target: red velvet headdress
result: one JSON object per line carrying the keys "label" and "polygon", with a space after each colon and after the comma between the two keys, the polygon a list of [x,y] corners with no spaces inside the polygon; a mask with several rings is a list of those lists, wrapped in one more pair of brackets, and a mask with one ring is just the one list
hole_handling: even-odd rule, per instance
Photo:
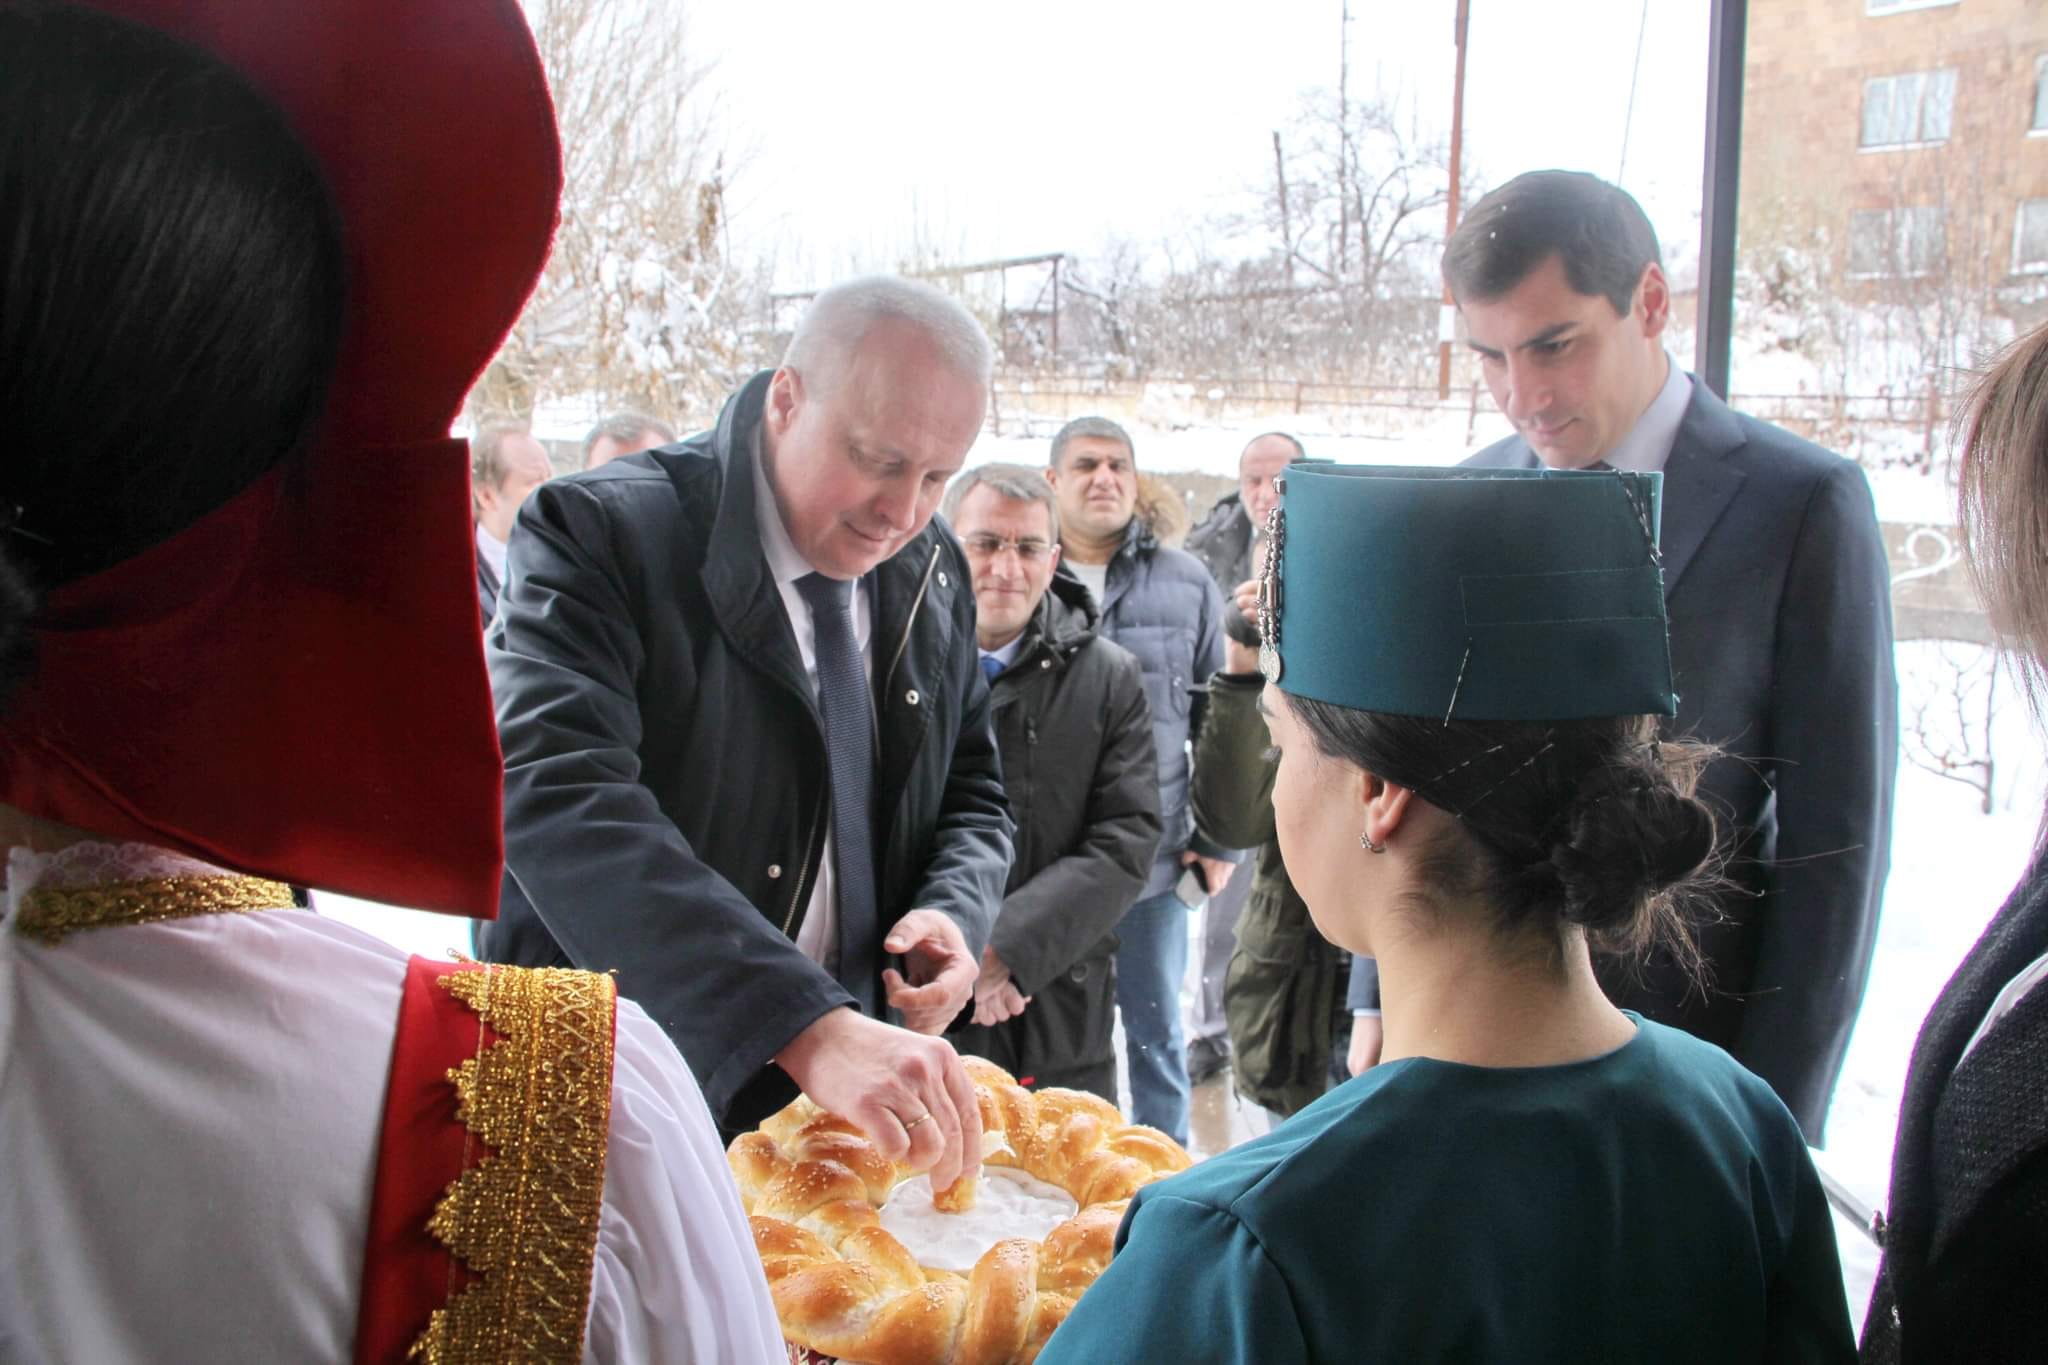
{"label": "red velvet headdress", "polygon": [[350,272],[346,330],[322,432],[309,458],[273,473],[165,544],[52,592],[35,619],[38,666],[0,720],[0,801],[68,825],[175,848],[230,868],[416,907],[487,918],[495,914],[502,857],[500,760],[477,622],[466,447],[446,435],[464,396],[516,318],[547,256],[561,181],[559,148],[541,64],[515,0],[88,0],[96,7],[152,26],[221,55],[282,108],[329,178],[343,224]]}

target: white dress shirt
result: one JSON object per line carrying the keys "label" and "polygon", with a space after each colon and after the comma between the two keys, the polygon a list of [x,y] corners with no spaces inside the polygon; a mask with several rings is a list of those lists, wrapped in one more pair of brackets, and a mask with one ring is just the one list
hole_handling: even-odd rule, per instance
{"label": "white dress shirt", "polygon": [[1000,668],[1007,668],[1017,657],[1023,644],[1026,631],[1021,631],[1008,642],[993,650],[984,649],[979,651],[982,658],[995,658]]}
{"label": "white dress shirt", "polygon": [[506,583],[508,544],[492,535],[479,521],[476,525],[476,544],[479,557],[490,569],[501,587]]}
{"label": "white dress shirt", "polygon": [[[797,549],[783,521],[764,464],[757,427],[753,462],[757,529],[768,567],[782,600],[814,697],[819,687],[815,642],[816,632],[809,607],[795,583],[815,570]],[[829,972],[836,972],[838,960],[838,923],[833,835],[828,825],[819,867],[795,945]],[[864,577],[853,594],[854,635],[871,682],[873,661],[871,592]]]}
{"label": "white dress shirt", "polygon": [[1631,429],[1601,458],[1614,469],[1638,472],[1660,472],[1667,463],[1691,398],[1692,378],[1666,353],[1667,377],[1659,391]]}

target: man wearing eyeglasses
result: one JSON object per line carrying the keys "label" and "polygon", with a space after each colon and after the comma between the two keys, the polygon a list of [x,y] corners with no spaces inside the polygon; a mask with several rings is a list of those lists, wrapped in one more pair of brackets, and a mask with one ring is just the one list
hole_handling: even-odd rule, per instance
{"label": "man wearing eyeglasses", "polygon": [[990,464],[961,475],[947,495],[947,513],[965,552],[975,597],[981,668],[988,678],[1005,789],[1017,827],[1014,860],[996,923],[981,957],[971,1020],[949,1034],[959,1050],[993,1060],[1031,1087],[1063,1085],[1117,1100],[1114,1050],[1116,924],[1144,887],[1161,832],[1150,710],[1136,658],[1098,633],[1099,614],[1080,582],[1054,573],[1061,554],[1054,491],[1036,470]]}

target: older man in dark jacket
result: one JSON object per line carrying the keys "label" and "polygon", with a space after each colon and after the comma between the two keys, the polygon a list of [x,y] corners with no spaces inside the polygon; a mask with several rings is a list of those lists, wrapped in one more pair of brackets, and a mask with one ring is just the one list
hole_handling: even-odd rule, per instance
{"label": "older man in dark jacket", "polygon": [[[748,1128],[802,1090],[867,1130],[883,1152],[948,1182],[979,1153],[978,1109],[956,1053],[936,1036],[964,1005],[1009,866],[1010,843],[983,677],[976,665],[968,566],[955,539],[930,516],[980,427],[990,363],[987,339],[965,311],[929,287],[873,278],[827,290],[806,315],[779,370],[755,377],[728,402],[715,431],[548,484],[520,515],[489,655],[506,764],[507,868],[500,921],[482,941],[494,959],[606,969],[674,1038],[727,1133]],[[885,1005],[911,1027],[882,1022]]]}
{"label": "older man in dark jacket", "polygon": [[[1223,623],[1227,639],[1257,649],[1256,627],[1232,602],[1237,589],[1257,577],[1266,519],[1279,500],[1279,481],[1287,466],[1308,457],[1300,441],[1289,433],[1274,431],[1254,436],[1240,452],[1238,491],[1219,498],[1208,515],[1189,534],[1184,547],[1207,567],[1225,600]],[[1209,900],[1203,912],[1201,965],[1189,1022],[1188,1066],[1191,1082],[1199,1085],[1231,1062],[1232,1048],[1225,1007],[1226,971],[1237,948],[1237,924],[1251,892],[1251,879],[1238,875]],[[1272,989],[1286,989],[1288,982],[1275,978]],[[1270,1066],[1270,1060],[1253,1059],[1253,1066]],[[1193,802],[1199,812],[1202,804],[1199,794]],[[1284,970],[1273,963],[1271,974]],[[1272,864],[1279,866],[1276,849]]]}
{"label": "older man in dark jacket", "polygon": [[1161,833],[1151,717],[1137,660],[1098,633],[1099,613],[1078,581],[1054,576],[1060,551],[1055,495],[1038,472],[1012,466],[982,466],[959,479],[948,496],[948,516],[967,553],[978,607],[977,632],[983,670],[989,677],[1006,790],[1017,825],[1017,851],[1003,905],[983,957],[972,1022],[950,1035],[961,1050],[991,1059],[1034,1087],[1052,1085],[1088,1090],[1116,1103],[1114,927],[1144,886]]}

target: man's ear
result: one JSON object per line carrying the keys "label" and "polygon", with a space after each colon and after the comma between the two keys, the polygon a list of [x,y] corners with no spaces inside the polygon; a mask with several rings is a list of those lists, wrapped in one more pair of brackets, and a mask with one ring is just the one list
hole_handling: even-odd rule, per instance
{"label": "man's ear", "polygon": [[1635,311],[1647,339],[1653,339],[1661,335],[1669,323],[1671,314],[1671,295],[1668,282],[1658,263],[1650,262],[1645,267],[1636,289]]}
{"label": "man's ear", "polygon": [[783,367],[776,370],[772,377],[764,405],[763,421],[772,436],[779,436],[789,428],[802,401],[803,393],[801,376],[793,369]]}

